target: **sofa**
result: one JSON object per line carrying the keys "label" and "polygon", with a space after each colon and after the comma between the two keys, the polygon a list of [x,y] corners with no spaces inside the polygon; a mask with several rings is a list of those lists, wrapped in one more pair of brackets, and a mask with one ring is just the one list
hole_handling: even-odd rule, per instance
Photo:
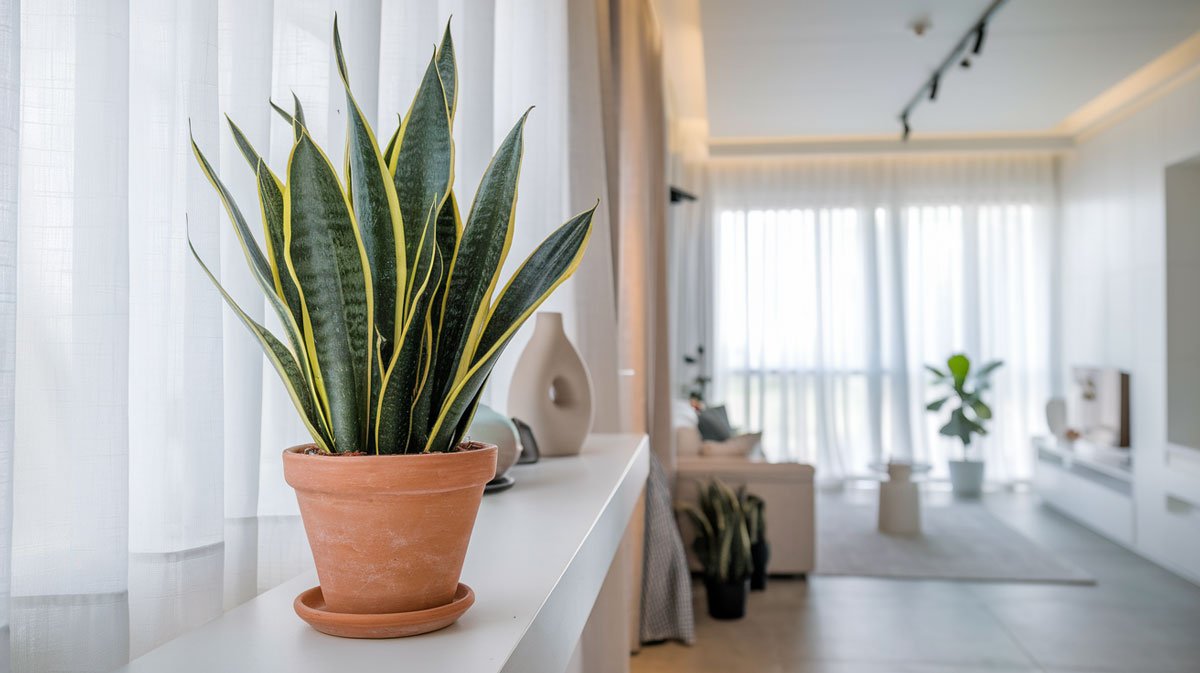
{"label": "sofa", "polygon": [[[676,500],[696,503],[699,487],[716,477],[733,488],[744,487],[764,500],[767,540],[772,550],[767,570],[773,575],[805,575],[813,569],[815,560],[815,530],[814,469],[811,465],[794,462],[773,462],[766,459],[758,446],[746,456],[732,456],[704,441],[695,422],[695,414],[677,407],[675,418],[677,454],[675,481]],[[691,550],[691,542],[694,536],[690,521],[680,517],[680,528],[693,571],[701,569]]]}

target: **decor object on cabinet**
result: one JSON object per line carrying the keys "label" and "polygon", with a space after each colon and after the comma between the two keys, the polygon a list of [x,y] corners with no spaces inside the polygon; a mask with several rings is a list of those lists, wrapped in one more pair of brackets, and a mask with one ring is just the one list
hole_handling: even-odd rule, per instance
{"label": "decor object on cabinet", "polygon": [[752,571],[750,581],[751,591],[762,591],[766,589],[767,575],[767,568],[770,556],[770,547],[766,538],[765,503],[763,499],[747,490],[743,485],[738,491],[738,495],[745,513],[751,545]]}
{"label": "decor object on cabinet", "polygon": [[592,424],[594,410],[590,374],[578,352],[565,334],[561,313],[539,312],[532,337],[517,362],[509,389],[508,411],[528,424],[538,439],[541,456],[569,456],[578,454]]}
{"label": "decor object on cabinet", "polygon": [[707,387],[711,382],[711,377],[706,375],[705,350],[704,344],[699,344],[694,353],[683,355],[684,363],[690,367],[695,368],[695,375],[684,389],[690,402],[698,411],[704,408]]}
{"label": "decor object on cabinet", "polygon": [[529,464],[538,462],[540,454],[537,442],[529,425],[523,421],[515,417],[510,419],[514,424],[517,429],[522,450],[518,460],[518,464]]}
{"label": "decor object on cabinet", "polygon": [[921,534],[920,495],[918,485],[912,481],[913,464],[901,462],[889,462],[886,468],[888,479],[880,484],[877,527],[879,531],[886,534],[907,535],[917,535]]}
{"label": "decor object on cabinet", "polygon": [[990,387],[990,375],[1004,363],[999,360],[992,361],[971,372],[971,362],[965,354],[955,354],[948,358],[945,371],[931,365],[926,365],[926,369],[933,375],[933,387],[945,389],[946,395],[926,405],[927,410],[936,413],[953,400],[950,418],[940,430],[940,435],[959,438],[963,444],[962,459],[948,461],[954,495],[961,497],[977,497],[981,494],[984,474],[984,461],[971,459],[971,444],[973,435],[986,435],[985,422],[991,419],[992,411],[981,397]]}
{"label": "decor object on cabinet", "polygon": [[485,492],[490,493],[507,489],[515,483],[508,471],[518,460],[522,452],[522,448],[516,426],[511,420],[487,406],[480,403],[466,435],[471,440],[497,446],[497,466],[494,478],[486,485]]}
{"label": "decor object on cabinet", "polygon": [[709,615],[716,619],[741,619],[744,615],[753,567],[750,535],[743,503],[735,492],[717,478],[701,489],[698,506],[682,502],[676,506],[688,516],[696,530],[693,548],[700,560],[704,577]]}
{"label": "decor object on cabinet", "polygon": [[388,637],[426,632],[449,624],[471,605],[474,594],[458,581],[485,483],[495,475],[497,448],[463,440],[483,387],[499,355],[525,320],[578,267],[590,236],[593,208],[570,219],[538,246],[494,297],[511,240],[526,113],[503,141],[482,178],[464,225],[454,193],[452,124],[459,90],[449,26],[426,69],[412,104],[390,141],[381,147],[352,94],[335,17],[332,42],[345,93],[348,126],[344,177],[310,136],[298,99],[291,113],[274,106],[290,126],[294,140],[284,177],[276,176],[232,121],[233,139],[257,178],[266,247],[263,251],[232,196],[193,140],[193,153],[224,204],[253,275],[282,326],[277,337],[239,308],[192,248],[192,252],[232,310],[256,338],[280,376],[314,443],[283,452],[284,477],[295,488],[321,585],[297,598],[295,611],[317,629],[336,635]]}
{"label": "decor object on cabinet", "polygon": [[1069,430],[1067,405],[1065,399],[1056,397],[1051,399],[1047,402],[1045,410],[1047,423],[1049,429],[1052,435],[1060,441],[1068,441],[1068,434]]}

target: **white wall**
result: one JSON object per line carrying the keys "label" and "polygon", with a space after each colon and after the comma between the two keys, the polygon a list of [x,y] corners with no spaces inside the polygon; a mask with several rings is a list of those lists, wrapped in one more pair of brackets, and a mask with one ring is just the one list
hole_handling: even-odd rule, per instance
{"label": "white wall", "polygon": [[[1179,540],[1200,538],[1200,509],[1179,505],[1180,498],[1200,507],[1200,470],[1189,473],[1169,451],[1166,436],[1166,252],[1164,186],[1166,166],[1200,154],[1200,77],[1194,76],[1113,125],[1082,140],[1062,161],[1062,217],[1061,360],[1064,369],[1078,363],[1118,367],[1131,373],[1132,441],[1135,461],[1136,543],[1139,551],[1200,581],[1200,544],[1189,549]],[[1166,506],[1169,494],[1176,498],[1170,512]]]}

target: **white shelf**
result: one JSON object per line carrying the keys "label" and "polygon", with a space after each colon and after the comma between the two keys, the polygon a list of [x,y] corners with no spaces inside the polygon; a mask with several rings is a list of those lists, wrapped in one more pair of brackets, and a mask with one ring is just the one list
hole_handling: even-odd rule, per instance
{"label": "white shelf", "polygon": [[1135,545],[1135,514],[1133,494],[1133,466],[1127,462],[1124,450],[1106,450],[1080,443],[1063,446],[1054,438],[1038,437],[1033,440],[1035,455],[1035,485],[1044,502],[1064,514],[1114,541],[1131,548]]}
{"label": "white shelf", "polygon": [[513,468],[517,484],[512,490],[484,498],[461,579],[476,591],[477,602],[456,624],[432,634],[396,640],[351,640],[322,635],[303,623],[292,610],[294,596],[318,582],[310,571],[137,659],[121,670],[136,672],[212,673],[216,671],[287,671],[291,673],[413,671],[561,673],[567,666],[639,500],[648,474],[648,442],[643,435],[593,435],[579,457],[545,459],[536,464]]}

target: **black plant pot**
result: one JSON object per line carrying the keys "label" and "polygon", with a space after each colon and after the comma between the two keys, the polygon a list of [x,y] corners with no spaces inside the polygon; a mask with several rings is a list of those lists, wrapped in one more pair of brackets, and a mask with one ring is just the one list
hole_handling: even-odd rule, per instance
{"label": "black plant pot", "polygon": [[750,580],[750,587],[752,591],[761,591],[765,590],[767,581],[767,568],[770,555],[770,546],[764,539],[751,545],[751,551],[753,566],[752,574]]}
{"label": "black plant pot", "polygon": [[705,582],[707,603],[710,616],[719,620],[732,620],[744,617],[749,587],[749,580],[730,582],[720,582],[714,579],[706,578]]}

